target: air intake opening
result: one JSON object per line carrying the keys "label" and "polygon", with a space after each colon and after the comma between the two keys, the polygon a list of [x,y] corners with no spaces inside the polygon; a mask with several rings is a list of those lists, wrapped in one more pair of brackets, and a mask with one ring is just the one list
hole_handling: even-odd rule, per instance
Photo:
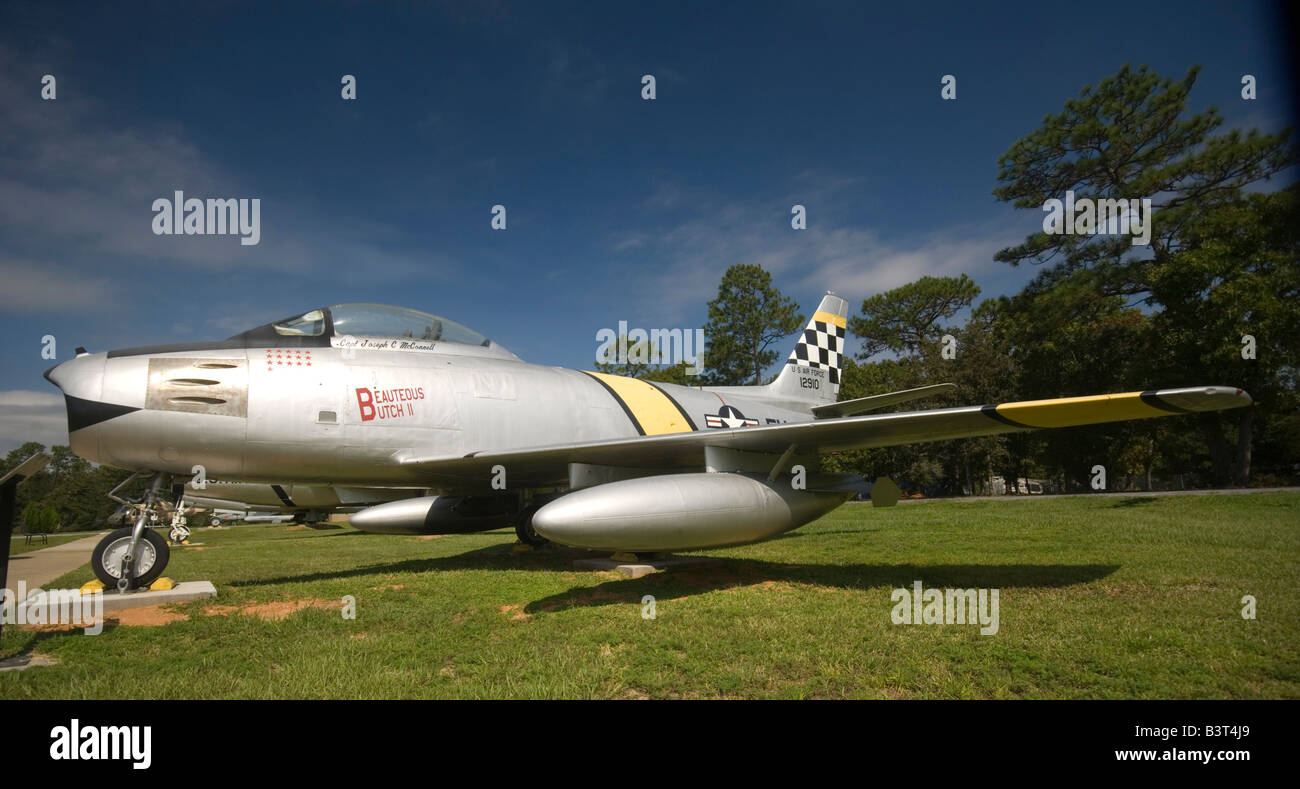
{"label": "air intake opening", "polygon": [[168,383],[183,386],[206,386],[219,385],[221,382],[217,380],[198,378],[175,378],[168,379]]}

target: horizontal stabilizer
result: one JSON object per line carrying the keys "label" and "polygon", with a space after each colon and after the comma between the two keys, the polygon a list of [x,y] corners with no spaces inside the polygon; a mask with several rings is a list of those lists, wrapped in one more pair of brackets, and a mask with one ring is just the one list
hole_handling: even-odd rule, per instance
{"label": "horizontal stabilizer", "polygon": [[853,415],[883,408],[955,390],[957,385],[950,383],[943,383],[838,402],[812,407],[812,413],[818,420]]}

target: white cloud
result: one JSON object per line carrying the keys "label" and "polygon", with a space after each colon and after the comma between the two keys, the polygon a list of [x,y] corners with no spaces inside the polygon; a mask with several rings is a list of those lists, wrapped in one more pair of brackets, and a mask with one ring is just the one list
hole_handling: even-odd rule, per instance
{"label": "white cloud", "polygon": [[1022,240],[1024,232],[1012,223],[955,227],[925,234],[914,240],[885,240],[877,229],[863,226],[834,226],[829,218],[810,217],[808,230],[791,230],[788,217],[777,204],[747,205],[730,204],[705,216],[687,220],[656,234],[642,230],[616,235],[608,244],[615,256],[635,252],[658,261],[649,273],[628,272],[638,283],[627,290],[639,293],[646,304],[658,303],[668,319],[679,319],[686,310],[712,298],[726,268],[737,263],[759,264],[770,272],[782,290],[834,291],[855,305],[868,296],[903,285],[923,276],[953,276],[966,272],[978,281],[979,275],[1006,267],[992,259],[997,250]]}
{"label": "white cloud", "polygon": [[25,390],[0,391],[0,408],[11,407],[57,407],[62,408],[64,400],[62,396],[53,392],[44,392]]}
{"label": "white cloud", "polygon": [[110,306],[117,297],[117,287],[111,280],[101,277],[85,276],[62,267],[41,262],[0,258],[0,312],[28,312],[58,310],[96,311]]}
{"label": "white cloud", "polygon": [[[219,272],[238,269],[302,274],[344,285],[358,281],[365,270],[380,270],[393,280],[455,276],[460,267],[454,260],[389,251],[406,245],[410,234],[391,224],[323,211],[314,196],[276,190],[263,173],[245,173],[212,159],[177,125],[143,121],[132,127],[121,127],[95,98],[72,98],[63,85],[58,100],[41,102],[14,52],[0,46],[0,106],[5,107],[5,122],[0,125],[0,236],[6,237],[6,257],[0,258],[4,294],[0,298],[0,311],[112,309],[117,302],[117,278],[100,276],[106,271],[132,277],[144,273]],[[171,197],[179,189],[188,197],[261,198],[261,243],[245,247],[235,235],[154,235],[152,201]]]}
{"label": "white cloud", "polygon": [[48,447],[58,444],[67,444],[66,419],[63,397],[56,393],[25,390],[0,391],[0,454],[6,453],[28,441],[37,441]]}

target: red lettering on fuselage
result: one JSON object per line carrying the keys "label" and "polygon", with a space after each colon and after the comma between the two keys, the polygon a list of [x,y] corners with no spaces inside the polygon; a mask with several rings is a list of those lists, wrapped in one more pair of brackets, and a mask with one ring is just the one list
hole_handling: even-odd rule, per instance
{"label": "red lettering on fuselage", "polygon": [[356,388],[356,393],[361,421],[385,420],[415,415],[414,401],[423,400],[425,395],[423,387],[407,387],[403,388],[382,389]]}
{"label": "red lettering on fuselage", "polygon": [[356,394],[359,405],[360,417],[362,421],[372,421],[375,417],[375,410],[373,404],[373,397],[369,389],[365,388],[356,388]]}

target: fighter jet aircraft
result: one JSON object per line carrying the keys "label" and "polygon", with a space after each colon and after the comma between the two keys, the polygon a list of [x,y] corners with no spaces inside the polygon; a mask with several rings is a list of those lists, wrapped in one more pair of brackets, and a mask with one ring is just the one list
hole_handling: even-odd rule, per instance
{"label": "fighter jet aircraft", "polygon": [[[144,503],[183,495],[182,481],[199,471],[224,480],[303,485],[422,488],[424,494],[367,508],[353,515],[352,524],[363,531],[409,533],[461,532],[514,525],[521,540],[616,551],[651,552],[706,548],[762,540],[811,522],[866,488],[860,476],[822,473],[818,457],[829,452],[1236,408],[1252,403],[1239,388],[1210,386],[869,415],[860,414],[952,388],[946,384],[837,403],[848,304],[830,293],[820,303],[774,382],[760,386],[690,387],[527,363],[490,339],[451,320],[416,310],[373,304],[342,304],[311,310],[220,341],[144,347],[78,355],[45,373],[65,393],[71,449],[82,458],[133,471],[152,480]],[[142,507],[134,526],[109,533],[94,554],[95,573],[125,592],[159,576],[169,554]]]}

